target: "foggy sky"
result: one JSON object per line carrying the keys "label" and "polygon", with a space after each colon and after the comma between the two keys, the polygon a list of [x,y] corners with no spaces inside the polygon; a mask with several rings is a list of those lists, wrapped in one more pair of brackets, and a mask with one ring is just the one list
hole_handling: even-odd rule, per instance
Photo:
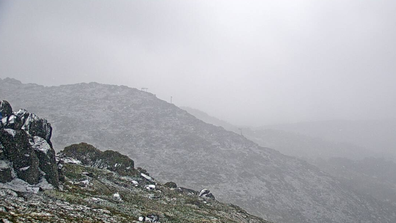
{"label": "foggy sky", "polygon": [[243,125],[259,125],[291,122],[336,119],[373,119],[396,118],[396,42],[396,1],[372,0],[339,0],[239,1],[131,0],[120,1],[88,0],[83,1],[41,0],[28,1],[14,0],[0,0],[0,78],[11,77],[26,83],[54,85],[89,82],[123,85],[138,88],[144,87],[162,99],[170,102],[171,95],[176,105],[195,108],[232,123]]}

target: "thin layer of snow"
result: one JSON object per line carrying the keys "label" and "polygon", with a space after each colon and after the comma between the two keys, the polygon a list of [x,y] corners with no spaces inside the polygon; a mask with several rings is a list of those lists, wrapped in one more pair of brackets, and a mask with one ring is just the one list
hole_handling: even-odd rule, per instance
{"label": "thin layer of snow", "polygon": [[10,189],[14,191],[23,192],[37,193],[38,192],[40,187],[36,185],[31,185],[24,181],[18,178],[16,178],[11,181],[11,182],[4,183],[0,183],[0,188]]}
{"label": "thin layer of snow", "polygon": [[6,132],[14,137],[15,137],[16,133],[17,132],[13,129],[5,128],[4,131],[6,131]]}
{"label": "thin layer of snow", "polygon": [[33,141],[29,143],[32,145],[33,149],[41,151],[47,154],[47,153],[51,148],[49,144],[48,144],[46,140],[38,136],[34,136],[33,139]]}

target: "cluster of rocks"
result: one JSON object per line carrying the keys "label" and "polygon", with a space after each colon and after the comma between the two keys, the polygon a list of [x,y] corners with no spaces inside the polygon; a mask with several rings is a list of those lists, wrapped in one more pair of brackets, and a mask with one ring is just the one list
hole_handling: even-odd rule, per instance
{"label": "cluster of rocks", "polygon": [[80,161],[82,165],[84,165],[102,169],[106,169],[117,173],[123,176],[128,176],[135,175],[139,172],[134,168],[134,161],[127,156],[123,155],[116,151],[108,150],[102,152],[93,146],[87,143],[81,142],[83,143],[75,144],[66,147],[58,154],[59,160],[64,160],[70,158]]}
{"label": "cluster of rocks", "polygon": [[[214,201],[214,197],[207,188],[199,192],[189,189],[177,187],[176,183],[169,182],[164,185],[160,184],[142,168],[134,168],[134,162],[126,156],[114,151],[101,151],[86,143],[75,144],[67,147],[56,157],[51,141],[52,127],[46,120],[24,110],[13,112],[10,104],[6,101],[0,101],[0,222],[76,222],[82,219],[86,222],[161,222],[172,222],[179,219],[196,219],[196,223],[208,219],[234,219],[229,222],[267,222],[261,219],[248,215],[237,208]],[[213,210],[222,210],[213,214]]]}
{"label": "cluster of rocks", "polygon": [[56,188],[59,186],[59,177],[58,170],[55,158],[55,153],[50,140],[52,133],[52,127],[45,119],[41,119],[36,115],[22,109],[16,112],[12,112],[12,106],[6,101],[0,101],[1,124],[0,125],[0,183],[8,183],[18,178],[32,185],[43,184],[49,184]]}
{"label": "cluster of rocks", "polygon": [[43,194],[23,193],[17,193],[9,189],[0,189],[0,222],[24,222],[28,223],[30,222],[34,223],[45,222],[79,222],[83,220],[85,222],[124,222],[128,220],[126,218],[118,215],[114,215],[106,209],[100,208],[96,208],[81,204],[72,203],[59,199],[54,199]]}

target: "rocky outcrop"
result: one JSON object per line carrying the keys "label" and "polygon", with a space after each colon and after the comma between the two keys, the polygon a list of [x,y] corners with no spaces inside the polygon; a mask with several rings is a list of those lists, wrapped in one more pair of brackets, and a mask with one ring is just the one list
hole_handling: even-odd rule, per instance
{"label": "rocky outcrop", "polygon": [[21,179],[32,185],[42,182],[44,179],[54,187],[59,187],[59,182],[58,171],[55,159],[55,153],[50,140],[52,132],[52,127],[45,119],[41,119],[34,114],[29,113],[25,110],[21,110],[13,113],[11,105],[6,101],[2,101],[0,111],[2,115],[0,130],[0,171],[1,173],[0,182],[5,183],[9,182],[16,178]]}
{"label": "rocky outcrop", "polygon": [[137,174],[138,172],[134,167],[134,161],[127,156],[123,155],[118,152],[113,151],[109,150],[103,152],[97,149],[93,146],[84,142],[79,144],[74,144],[67,147],[62,151],[58,154],[62,158],[66,158],[64,157],[75,159],[81,162],[81,164],[98,168],[103,169],[107,169],[115,172],[121,175],[125,176],[129,175],[132,176]]}
{"label": "rocky outcrop", "polygon": [[199,197],[211,199],[215,199],[214,195],[209,191],[211,190],[206,189],[202,189],[199,194]]}

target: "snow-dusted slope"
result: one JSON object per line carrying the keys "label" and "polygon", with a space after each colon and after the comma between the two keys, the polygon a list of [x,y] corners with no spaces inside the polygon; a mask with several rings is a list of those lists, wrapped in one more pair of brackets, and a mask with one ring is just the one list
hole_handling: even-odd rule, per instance
{"label": "snow-dusted slope", "polygon": [[395,222],[395,212],[393,208],[384,206],[374,200],[360,196],[344,188],[340,183],[311,165],[292,157],[285,156],[274,150],[261,147],[240,135],[203,122],[175,106],[158,99],[152,94],[123,86],[102,85],[95,83],[70,85],[55,87],[47,87],[31,84],[22,84],[14,80],[0,80],[0,97],[8,100],[17,109],[18,105],[47,118],[53,124],[54,130],[53,144],[58,150],[67,145],[84,141],[92,144],[101,149],[109,149],[121,151],[137,161],[137,166],[145,166],[156,178],[174,181],[181,185],[196,189],[209,188],[219,200],[235,203],[260,216],[278,222]]}

